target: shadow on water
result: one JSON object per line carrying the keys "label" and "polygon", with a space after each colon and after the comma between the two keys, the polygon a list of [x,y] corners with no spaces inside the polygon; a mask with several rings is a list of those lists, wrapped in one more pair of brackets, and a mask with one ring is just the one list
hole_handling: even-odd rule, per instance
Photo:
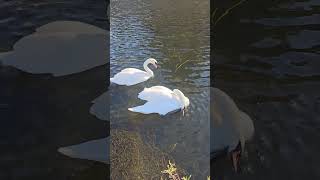
{"label": "shadow on water", "polygon": [[319,137],[319,70],[319,25],[320,5],[318,1],[265,1],[261,2],[247,1],[227,16],[212,29],[214,45],[212,54],[213,62],[213,85],[225,91],[234,99],[238,106],[252,117],[255,127],[255,137],[246,147],[242,160],[242,172],[238,174],[233,174],[229,160],[221,159],[211,164],[211,174],[218,179],[319,179],[319,165],[320,157],[317,153],[320,148],[318,141]]}

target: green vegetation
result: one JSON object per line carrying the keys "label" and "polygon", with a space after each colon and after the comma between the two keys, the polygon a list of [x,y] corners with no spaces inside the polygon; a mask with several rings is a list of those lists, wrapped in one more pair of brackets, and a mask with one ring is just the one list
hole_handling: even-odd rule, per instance
{"label": "green vegetation", "polygon": [[174,163],[170,163],[172,162],[169,160],[169,164],[167,165],[167,169],[166,169],[160,172],[164,173],[162,174],[167,174],[169,177],[169,179],[176,180],[189,180],[191,179],[191,175],[187,176],[183,176],[181,179],[178,173],[177,174],[177,169]]}
{"label": "green vegetation", "polygon": [[182,180],[190,180],[191,178],[191,174],[190,176],[186,177],[188,176],[182,177]]}
{"label": "green vegetation", "polygon": [[[181,179],[178,173],[177,174],[177,169],[174,163],[170,163],[172,162],[169,160],[169,164],[167,165],[167,169],[166,169],[160,172],[164,173],[162,174],[167,174],[170,180],[191,180],[192,175],[191,177],[191,175],[187,176],[183,176]],[[208,175],[207,180],[210,180],[210,176],[209,177]],[[165,180],[162,178],[161,176],[161,180]]]}
{"label": "green vegetation", "polygon": [[169,164],[167,165],[167,169],[162,171],[161,172],[165,174],[168,174],[170,178],[171,177],[174,177],[175,173],[176,175],[177,168],[176,168],[174,163],[171,163],[169,159]]}

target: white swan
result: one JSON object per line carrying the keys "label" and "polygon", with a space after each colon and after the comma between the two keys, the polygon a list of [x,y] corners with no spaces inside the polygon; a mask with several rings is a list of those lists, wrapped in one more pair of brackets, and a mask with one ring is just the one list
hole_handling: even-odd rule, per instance
{"label": "white swan", "polygon": [[253,136],[254,132],[254,126],[252,121],[250,117],[245,113],[238,109],[237,105],[235,103],[227,94],[220,90],[216,88],[211,88],[211,96],[212,100],[211,107],[211,120],[210,127],[211,125],[210,138],[210,146],[211,158],[213,158],[219,154],[219,152],[225,152],[231,155],[233,163],[234,168],[237,172],[239,162],[239,158],[243,150],[245,145],[245,141],[249,140]]}
{"label": "white swan", "polygon": [[142,113],[145,114],[157,113],[161,115],[165,115],[170,112],[172,112],[176,110],[183,110],[183,113],[185,108],[189,106],[190,103],[188,98],[184,96],[184,95],[181,91],[177,89],[171,90],[163,86],[154,86],[149,88],[145,88],[142,92],[139,93],[138,97],[139,99],[147,101],[144,105],[139,106],[127,109],[129,110],[129,111]]}
{"label": "white swan", "polygon": [[11,52],[0,53],[0,62],[6,66],[12,66],[26,72],[36,74],[51,74],[54,76],[62,76],[77,73],[88,70],[92,68],[106,64],[109,57],[109,50],[108,46],[109,42],[109,33],[108,31],[95,26],[80,22],[72,21],[55,21],[37,28],[35,32],[29,35],[24,37],[15,43]]}
{"label": "white swan", "polygon": [[145,81],[154,76],[154,73],[149,69],[148,65],[151,64],[156,68],[157,68],[157,61],[151,57],[144,62],[143,66],[145,70],[145,71],[140,70],[135,68],[128,68],[124,69],[120,72],[116,74],[113,78],[110,78],[110,81],[113,83],[120,85],[124,85],[129,86],[137,84]]}

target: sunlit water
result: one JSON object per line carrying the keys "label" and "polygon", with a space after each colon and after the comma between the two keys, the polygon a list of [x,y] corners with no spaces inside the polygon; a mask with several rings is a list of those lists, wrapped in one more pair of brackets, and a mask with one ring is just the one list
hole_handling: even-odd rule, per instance
{"label": "sunlit water", "polygon": [[[171,1],[124,0],[124,1],[111,1],[111,48],[110,71],[111,77],[124,68],[131,67],[143,69],[142,65],[145,60],[150,57],[157,59],[161,67],[153,70],[156,76],[144,83],[129,87],[119,86],[113,84],[110,86],[111,104],[110,111],[111,129],[127,129],[138,132],[146,139],[150,139],[150,134],[154,135],[153,142],[162,150],[169,153],[177,164],[198,179],[204,179],[209,173],[209,88],[208,90],[210,73],[209,60],[209,5],[207,0],[195,1],[187,1],[183,0]],[[150,87],[155,85],[162,85],[171,89],[178,88],[190,99],[191,104],[184,116],[179,112],[164,116],[135,114],[126,109],[145,103],[137,98],[138,93],[145,87]]]}
{"label": "sunlit water", "polygon": [[[215,161],[212,166],[213,174],[216,179],[319,179],[319,165],[320,157],[318,153],[320,148],[318,141],[320,136],[319,131],[320,124],[319,117],[319,91],[320,85],[319,80],[319,44],[320,6],[319,1],[266,1],[260,2],[248,1],[240,6],[227,16],[214,27],[214,44],[213,61],[215,65],[214,74],[214,86],[224,90],[233,98],[240,108],[251,116],[255,125],[255,137],[248,144],[242,158],[242,172],[238,174],[233,174],[229,160]],[[229,1],[229,6],[233,5]]]}

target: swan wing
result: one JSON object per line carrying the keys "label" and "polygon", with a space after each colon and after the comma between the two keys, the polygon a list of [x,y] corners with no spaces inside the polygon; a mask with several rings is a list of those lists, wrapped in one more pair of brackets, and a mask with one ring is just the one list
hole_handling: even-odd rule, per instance
{"label": "swan wing", "polygon": [[149,101],[143,105],[127,109],[130,111],[135,112],[146,114],[148,114],[157,113],[161,115],[165,115],[170,112],[180,109],[180,105],[175,101],[171,99],[172,100],[160,101],[162,100],[156,101]]}
{"label": "swan wing", "polygon": [[120,73],[131,73],[132,74],[137,73],[144,73],[146,72],[139,69],[133,68],[126,68],[122,70],[121,69]]}
{"label": "swan wing", "polygon": [[142,100],[150,101],[155,100],[162,100],[164,101],[169,99],[170,100],[176,100],[175,95],[174,97],[173,91],[166,87],[162,86],[155,86],[148,88],[144,88],[144,90],[139,93],[138,98]]}
{"label": "swan wing", "polygon": [[138,69],[132,68],[126,68],[118,73],[112,78],[109,80],[112,82],[121,85],[126,85],[128,86],[137,84],[143,82],[147,80],[151,77],[149,74],[144,71]]}

